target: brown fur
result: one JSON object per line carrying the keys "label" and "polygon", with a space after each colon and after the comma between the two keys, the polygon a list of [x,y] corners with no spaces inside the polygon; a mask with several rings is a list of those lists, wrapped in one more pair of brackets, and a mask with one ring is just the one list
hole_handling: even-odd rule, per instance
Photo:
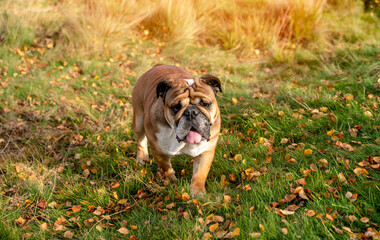
{"label": "brown fur", "polygon": [[[148,162],[149,158],[146,146],[145,135],[149,143],[152,154],[160,167],[171,180],[176,180],[170,161],[171,156],[167,154],[160,149],[156,135],[160,130],[159,126],[170,128],[170,124],[174,124],[182,115],[188,105],[191,104],[195,105],[211,122],[214,118],[214,122],[211,126],[210,131],[211,136],[209,141],[207,150],[194,158],[193,171],[193,176],[190,187],[191,194],[201,194],[205,192],[205,182],[213,160],[221,123],[219,111],[215,96],[215,91],[211,85],[204,79],[193,78],[189,73],[178,67],[165,65],[156,65],[140,77],[134,88],[132,96],[132,102],[134,111],[133,128],[138,141],[138,148],[136,161],[140,163]],[[165,97],[165,104],[161,97],[157,98],[156,93],[157,85],[163,81],[170,82],[171,86]],[[180,102],[183,108],[174,116],[169,108],[177,103]],[[201,100],[212,103],[210,110],[200,105]],[[184,79],[194,79],[194,83],[190,87]]]}

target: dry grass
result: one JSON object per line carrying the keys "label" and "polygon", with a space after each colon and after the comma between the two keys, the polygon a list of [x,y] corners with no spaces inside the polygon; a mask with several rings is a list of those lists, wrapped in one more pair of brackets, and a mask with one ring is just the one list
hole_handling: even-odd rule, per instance
{"label": "dry grass", "polygon": [[[375,42],[378,33],[374,32],[378,23],[374,16],[366,15],[367,21],[363,21],[363,14],[361,2],[337,0],[283,0],[279,1],[267,0],[239,0],[231,1],[185,0],[181,1],[165,0],[154,1],[148,0],[118,0],[114,1],[96,0],[31,1],[26,7],[21,0],[9,0],[1,2],[0,11],[7,14],[7,19],[2,18],[1,23],[7,29],[0,36],[8,36],[8,42],[23,42],[19,35],[25,34],[26,30],[21,34],[19,29],[28,29],[30,34],[25,37],[30,41],[34,35],[39,39],[51,39],[57,44],[65,47],[61,49],[67,52],[81,50],[85,53],[102,50],[105,45],[118,48],[134,37],[155,38],[164,45],[170,47],[177,46],[181,48],[189,44],[199,43],[215,46],[248,56],[255,55],[256,50],[267,51],[278,60],[290,58],[294,55],[296,47],[320,52],[332,47],[338,42],[355,42],[355,40],[363,40]],[[349,19],[345,18],[346,14],[350,14]]]}

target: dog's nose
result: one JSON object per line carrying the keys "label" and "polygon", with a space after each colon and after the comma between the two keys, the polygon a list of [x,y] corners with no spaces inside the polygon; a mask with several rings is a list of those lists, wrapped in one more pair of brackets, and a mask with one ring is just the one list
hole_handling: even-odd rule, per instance
{"label": "dog's nose", "polygon": [[185,110],[184,115],[187,117],[195,117],[199,114],[199,110],[195,107],[191,107],[193,106],[189,107]]}

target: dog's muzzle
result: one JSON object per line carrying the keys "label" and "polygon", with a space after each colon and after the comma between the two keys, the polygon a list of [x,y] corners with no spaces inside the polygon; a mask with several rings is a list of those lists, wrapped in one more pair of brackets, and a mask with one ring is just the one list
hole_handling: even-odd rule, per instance
{"label": "dog's muzzle", "polygon": [[205,140],[209,141],[210,137],[210,123],[208,118],[195,106],[191,105],[191,106],[187,107],[181,118],[179,119],[176,130],[176,137],[179,142],[184,141],[191,143],[198,143],[205,139]]}

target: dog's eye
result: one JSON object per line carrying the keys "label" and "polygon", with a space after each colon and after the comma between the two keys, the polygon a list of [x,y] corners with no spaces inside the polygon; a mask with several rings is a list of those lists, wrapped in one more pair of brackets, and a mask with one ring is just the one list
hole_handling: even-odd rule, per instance
{"label": "dog's eye", "polygon": [[169,108],[173,111],[172,112],[176,114],[178,112],[179,112],[182,107],[180,103],[179,103]]}
{"label": "dog's eye", "polygon": [[200,105],[202,105],[203,107],[210,108],[211,107],[211,103],[202,101],[201,100]]}

